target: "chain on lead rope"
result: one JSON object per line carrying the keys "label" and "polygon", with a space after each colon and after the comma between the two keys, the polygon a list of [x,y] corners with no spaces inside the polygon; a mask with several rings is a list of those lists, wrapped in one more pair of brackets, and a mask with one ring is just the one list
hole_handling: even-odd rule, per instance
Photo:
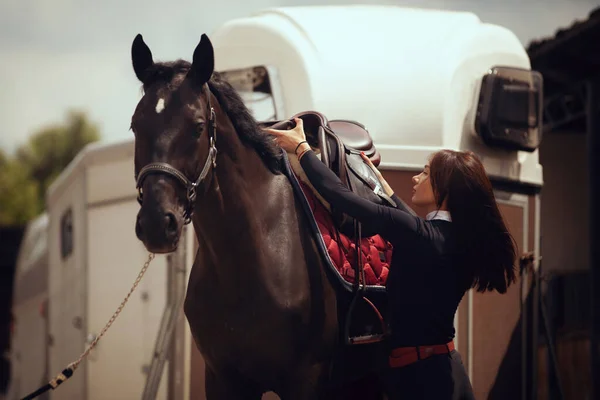
{"label": "chain on lead rope", "polygon": [[97,344],[119,315],[132,294],[135,290],[149,266],[155,255],[151,252],[132,286],[129,292],[116,310],[100,333],[91,343],[85,351],[80,355],[78,359],[70,364],[59,374],[55,377],[47,384],[23,398],[22,400],[28,400],[33,399],[51,389],[54,390],[61,384],[71,377],[78,366]]}

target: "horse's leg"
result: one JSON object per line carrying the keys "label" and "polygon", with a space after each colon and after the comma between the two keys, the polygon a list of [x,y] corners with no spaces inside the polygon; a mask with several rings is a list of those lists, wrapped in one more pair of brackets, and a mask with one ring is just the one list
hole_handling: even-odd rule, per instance
{"label": "horse's leg", "polygon": [[214,371],[207,366],[205,370],[205,391],[207,400],[260,400],[262,396],[262,392],[252,385],[249,384],[241,379],[235,377],[230,374],[219,373]]}

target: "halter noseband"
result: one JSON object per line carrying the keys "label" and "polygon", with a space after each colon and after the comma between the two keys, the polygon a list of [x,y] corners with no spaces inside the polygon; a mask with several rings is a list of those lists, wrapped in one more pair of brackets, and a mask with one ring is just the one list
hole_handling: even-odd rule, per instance
{"label": "halter noseband", "polygon": [[187,196],[187,204],[184,213],[184,223],[189,224],[194,211],[195,201],[197,197],[197,188],[207,176],[211,166],[216,169],[216,157],[217,153],[216,142],[216,115],[210,103],[210,89],[206,83],[207,102],[210,112],[210,116],[208,129],[209,133],[209,153],[199,177],[194,181],[189,180],[182,172],[167,163],[161,162],[151,163],[143,167],[136,178],[136,188],[138,191],[138,201],[141,206],[143,199],[143,194],[142,187],[144,179],[150,174],[155,173],[163,173],[172,176],[186,188]]}

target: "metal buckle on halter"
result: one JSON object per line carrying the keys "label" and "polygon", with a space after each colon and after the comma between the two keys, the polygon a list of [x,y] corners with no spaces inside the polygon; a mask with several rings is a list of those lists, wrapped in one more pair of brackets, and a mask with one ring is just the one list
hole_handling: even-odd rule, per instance
{"label": "metal buckle on halter", "polygon": [[210,143],[209,156],[211,152],[210,151],[211,149],[215,151],[214,152],[212,158],[212,165],[214,170],[216,167],[216,161],[217,149],[215,143],[216,140],[212,137],[210,139]]}
{"label": "metal buckle on halter", "polygon": [[187,198],[189,203],[193,203],[195,201],[197,194],[197,190],[196,192],[197,186],[197,184],[193,182],[192,182],[190,186],[187,189]]}
{"label": "metal buckle on halter", "polygon": [[184,225],[188,225],[191,221],[192,220],[191,218],[193,213],[189,211],[186,209],[184,212]]}
{"label": "metal buckle on halter", "polygon": [[184,226],[190,223],[192,217],[196,199],[197,195],[197,183],[191,181],[190,184],[187,188],[187,205],[184,211]]}

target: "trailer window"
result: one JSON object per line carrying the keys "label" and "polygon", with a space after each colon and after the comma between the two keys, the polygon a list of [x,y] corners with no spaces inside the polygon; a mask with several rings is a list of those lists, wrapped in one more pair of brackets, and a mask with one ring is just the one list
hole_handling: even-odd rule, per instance
{"label": "trailer window", "polygon": [[283,113],[281,108],[282,104],[280,100],[280,90],[275,68],[264,66],[256,66],[247,68],[234,70],[219,71],[220,75],[235,88],[257,121],[268,121],[282,118]]}
{"label": "trailer window", "polygon": [[483,78],[481,88],[476,120],[475,129],[488,146],[532,152],[539,147],[542,137],[543,78],[539,72],[509,67],[494,67]]}
{"label": "trailer window", "polygon": [[61,255],[63,259],[67,258],[71,254],[73,250],[73,224],[72,209],[70,208],[65,211],[61,217],[60,230],[60,237]]}

